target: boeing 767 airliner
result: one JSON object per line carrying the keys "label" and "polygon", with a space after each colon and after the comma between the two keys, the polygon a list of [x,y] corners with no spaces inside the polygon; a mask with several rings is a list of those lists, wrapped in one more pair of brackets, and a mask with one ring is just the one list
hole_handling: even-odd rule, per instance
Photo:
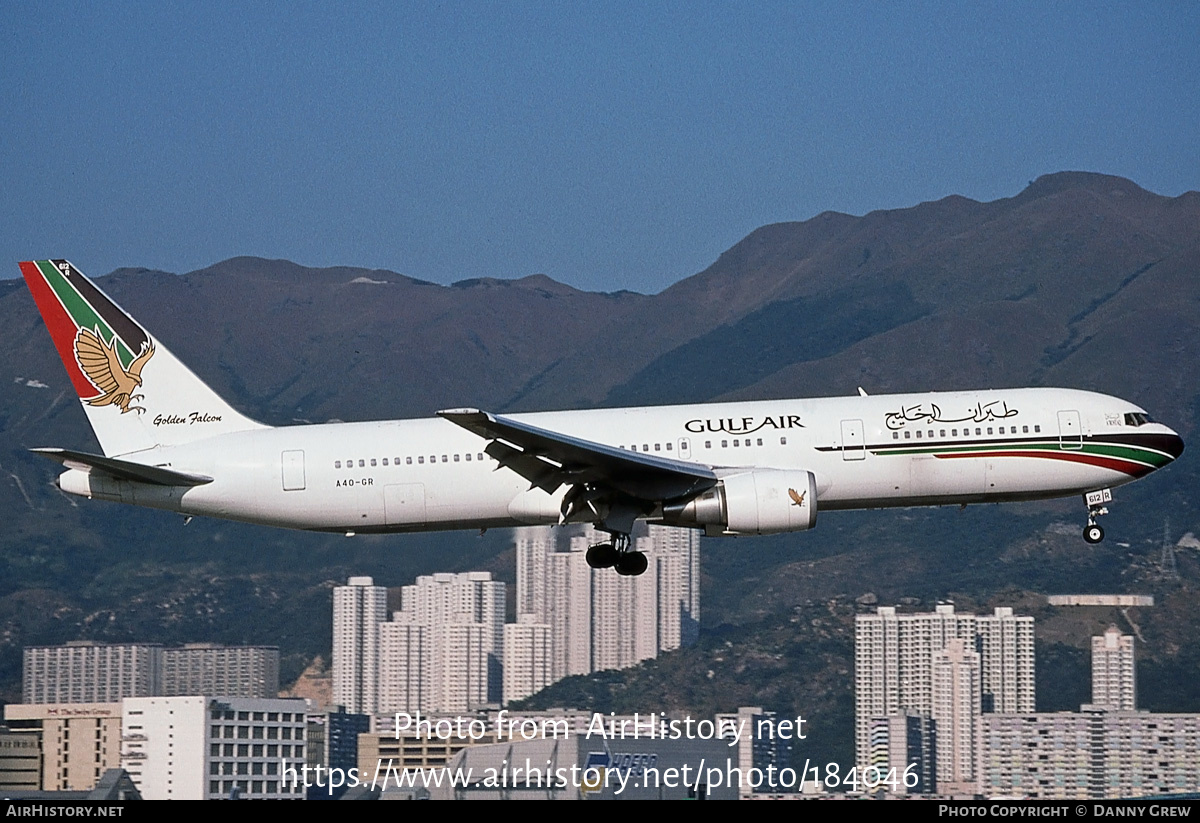
{"label": "boeing 767 airliner", "polygon": [[588,551],[588,564],[633,576],[646,570],[646,556],[630,548],[629,534],[637,520],[701,529],[708,535],[758,535],[810,529],[823,510],[1034,500],[1080,494],[1088,507],[1084,540],[1099,543],[1105,533],[1096,522],[1115,488],[1171,463],[1183,450],[1182,438],[1132,403],[1102,394],[1067,389],[1029,388],[900,395],[860,396],[502,415],[475,409],[447,409],[431,419],[268,427],[235,411],[68,261],[48,260],[19,264],[104,454],[49,448],[34,450],[66,466],[57,485],[70,494],[275,526],[351,534],[589,522],[612,537]]}

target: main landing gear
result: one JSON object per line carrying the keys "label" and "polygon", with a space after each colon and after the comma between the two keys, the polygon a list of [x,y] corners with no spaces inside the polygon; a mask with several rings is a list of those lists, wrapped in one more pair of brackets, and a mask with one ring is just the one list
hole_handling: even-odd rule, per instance
{"label": "main landing gear", "polygon": [[1097,517],[1107,514],[1108,510],[1105,505],[1112,501],[1111,489],[1104,489],[1085,493],[1083,497],[1088,507],[1088,520],[1083,532],[1083,539],[1090,544],[1099,544],[1104,538],[1104,530],[1096,521]]}
{"label": "main landing gear", "polygon": [[590,568],[599,569],[613,567],[621,576],[637,576],[645,572],[648,566],[648,559],[644,553],[630,550],[629,535],[613,533],[608,543],[595,544],[587,550],[586,560]]}

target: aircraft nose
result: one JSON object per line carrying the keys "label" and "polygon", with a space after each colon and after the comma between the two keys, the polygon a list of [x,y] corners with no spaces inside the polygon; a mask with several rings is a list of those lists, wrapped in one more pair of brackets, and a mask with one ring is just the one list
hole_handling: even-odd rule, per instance
{"label": "aircraft nose", "polygon": [[1172,460],[1178,459],[1184,449],[1184,443],[1181,437],[1175,431],[1169,430],[1169,434],[1164,437],[1164,450],[1171,456]]}

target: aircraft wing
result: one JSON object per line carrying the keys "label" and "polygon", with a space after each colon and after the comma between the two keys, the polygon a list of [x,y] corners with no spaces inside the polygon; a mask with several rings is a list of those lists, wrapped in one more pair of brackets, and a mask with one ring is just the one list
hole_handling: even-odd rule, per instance
{"label": "aircraft wing", "polygon": [[203,475],[187,473],[161,467],[147,465],[125,460],[58,448],[35,448],[30,451],[60,463],[67,468],[90,472],[97,470],[121,480],[127,480],[166,486],[197,486],[213,482],[213,478]]}
{"label": "aircraft wing", "polygon": [[506,417],[474,409],[439,410],[438,415],[490,441],[484,452],[550,494],[564,484],[583,484],[613,490],[641,501],[656,502],[693,496],[715,485],[718,479],[710,468],[696,463],[669,459],[617,448],[534,426]]}

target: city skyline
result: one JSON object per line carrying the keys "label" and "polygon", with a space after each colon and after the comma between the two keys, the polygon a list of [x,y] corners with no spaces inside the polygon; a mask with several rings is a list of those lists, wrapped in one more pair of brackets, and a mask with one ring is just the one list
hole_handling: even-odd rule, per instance
{"label": "city skyline", "polygon": [[[1016,685],[1032,679],[1033,618],[1013,615],[1011,608],[997,608],[991,617],[955,613],[952,605],[942,604],[934,612],[897,614],[895,607],[878,607],[874,615],[856,615],[856,737],[860,767],[877,778],[884,792],[960,798],[1100,799],[1157,796],[1193,792],[1200,786],[1200,714],[1154,713],[1137,709],[1134,640],[1112,624],[1102,635],[1092,636],[1092,700],[1075,711],[1036,712],[1032,691]],[[1004,672],[1005,691],[1016,693],[987,695],[988,673]],[[902,784],[887,778],[907,775]]]}
{"label": "city skyline", "polygon": [[633,547],[648,557],[647,574],[626,577],[591,568],[585,559],[588,548],[606,537],[590,526],[528,527],[513,531],[517,565],[514,620],[506,622],[505,585],[486,572],[441,573],[420,576],[400,588],[401,609],[386,615],[387,589],[366,576],[353,577],[333,592],[333,703],[353,712],[387,715],[399,712],[465,713],[522,699],[567,676],[628,667],[697,640],[699,628],[699,534],[693,531],[641,524],[633,532]]}
{"label": "city skyline", "polygon": [[[882,791],[954,797],[986,796],[1072,799],[1134,797],[1193,791],[1200,785],[1200,714],[1154,713],[1138,709],[1135,640],[1113,625],[1092,638],[1092,701],[1071,712],[1037,712],[1033,704],[1033,618],[1003,606],[980,616],[940,603],[933,612],[899,612],[889,605],[856,615],[856,727],[865,720],[869,742],[864,761]],[[402,608],[380,623],[414,629],[447,629],[441,678],[472,670],[451,692],[436,693],[438,675],[419,684],[434,695],[434,703],[409,708],[433,718],[469,715],[483,732],[456,742],[410,733],[397,743],[367,716],[320,713],[302,700],[224,696],[125,696],[115,701],[16,704],[6,709],[0,784],[84,792],[122,768],[145,798],[294,797],[300,790],[283,779],[309,761],[334,758],[366,768],[362,757],[419,757],[429,767],[461,760],[474,745],[484,761],[504,742],[503,710],[487,694],[489,667],[483,644],[522,626],[540,628],[542,666],[552,659],[549,624],[535,622],[537,611],[524,612],[518,622],[503,624],[505,586],[483,571],[423,576],[400,588]],[[272,647],[225,647],[205,642],[165,649],[157,644],[104,644],[78,642],[59,647],[30,647],[28,677],[40,694],[61,693],[81,669],[159,670],[159,687],[172,677],[193,683],[200,668],[212,669],[204,682],[250,682],[236,676],[261,667],[258,658]],[[515,536],[528,574],[541,566],[541,586],[555,575],[553,557],[578,559],[594,536],[581,527],[546,536],[532,529]],[[334,593],[334,607],[345,615],[374,614],[373,604],[387,589],[360,575]],[[678,562],[688,543],[650,529],[638,537],[653,566]],[[773,748],[762,740],[738,749],[741,769],[759,761],[784,764],[795,746]],[[596,722],[588,709],[566,709],[544,715],[581,733]],[[742,707],[736,715],[719,714],[735,727],[775,716],[771,710]],[[380,642],[377,694],[384,700],[384,644]],[[348,737],[374,728],[357,755]],[[120,682],[125,691],[137,690],[137,675]],[[543,598],[523,586],[534,607]],[[377,720],[398,709],[378,707]],[[759,794],[742,786],[738,794],[748,798]],[[605,660],[603,649],[593,652],[592,662]],[[49,689],[61,672],[65,686]],[[888,788],[892,772],[904,783]],[[592,598],[612,596],[593,587]],[[689,742],[668,756],[691,751]],[[448,709],[436,700],[460,701]]]}
{"label": "city skyline", "polygon": [[[973,654],[979,669],[978,682],[970,687],[978,691],[978,712],[1032,712],[1035,708],[1034,618],[1014,614],[1012,607],[996,607],[990,616],[956,612],[954,604],[938,604],[933,612],[899,613],[895,607],[879,606],[873,614],[858,614],[855,619],[855,739],[856,761],[861,770],[872,763],[871,722],[875,717],[902,716],[909,712],[934,718],[935,708],[962,724],[962,685],[948,680],[940,693],[935,686],[937,672],[963,671],[963,655]],[[937,764],[939,776],[961,774],[961,751],[957,752],[958,764],[954,763],[949,750],[943,751],[944,743],[938,743]],[[952,640],[967,640],[968,646],[958,650],[954,670],[949,660],[938,661]],[[944,690],[953,687],[960,697],[951,701]]]}

